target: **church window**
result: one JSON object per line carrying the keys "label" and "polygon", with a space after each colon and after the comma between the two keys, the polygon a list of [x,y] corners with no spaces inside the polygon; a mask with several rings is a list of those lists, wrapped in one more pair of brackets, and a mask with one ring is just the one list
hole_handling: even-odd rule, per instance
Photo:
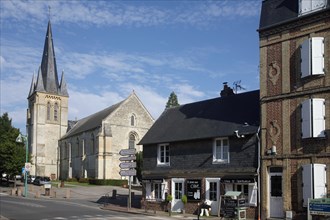
{"label": "church window", "polygon": [[131,126],[135,126],[136,122],[135,120],[135,116],[133,114],[131,117]]}
{"label": "church window", "polygon": [[47,104],[47,120],[51,120],[50,119],[51,105],[49,101]]}
{"label": "church window", "polygon": [[95,144],[94,135],[92,132],[91,137],[91,154],[94,154],[95,152]]}
{"label": "church window", "polygon": [[134,149],[135,147],[135,136],[132,132],[129,136],[129,149]]}
{"label": "church window", "polygon": [[58,121],[58,103],[55,103],[54,108],[54,121]]}

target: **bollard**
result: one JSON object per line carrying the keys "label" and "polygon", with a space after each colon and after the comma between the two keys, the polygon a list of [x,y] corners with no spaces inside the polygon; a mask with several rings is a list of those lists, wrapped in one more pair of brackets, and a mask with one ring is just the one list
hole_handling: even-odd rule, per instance
{"label": "bollard", "polygon": [[135,193],[134,192],[131,192],[131,197],[133,200]]}
{"label": "bollard", "polygon": [[41,191],[37,190],[35,196],[35,198],[39,198],[40,196],[40,192]]}
{"label": "bollard", "polygon": [[21,188],[18,188],[17,192],[17,196],[22,196],[22,192]]}
{"label": "bollard", "polygon": [[70,199],[70,189],[67,189],[66,192],[66,199]]}
{"label": "bollard", "polygon": [[11,193],[12,197],[14,195],[16,195],[16,189],[11,189]]}
{"label": "bollard", "polygon": [[112,198],[115,199],[116,199],[117,192],[118,191],[114,189],[112,192]]}

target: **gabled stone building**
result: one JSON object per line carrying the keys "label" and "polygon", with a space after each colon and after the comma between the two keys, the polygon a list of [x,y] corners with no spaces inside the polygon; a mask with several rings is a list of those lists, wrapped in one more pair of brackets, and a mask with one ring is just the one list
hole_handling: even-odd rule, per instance
{"label": "gabled stone building", "polygon": [[120,157],[119,152],[123,149],[130,149],[134,148],[138,151],[142,151],[142,146],[137,144],[149,129],[154,121],[152,117],[134,92],[130,96],[124,100],[103,110],[77,121],[69,131],[59,140],[60,154],[60,179],[75,178],[113,179],[120,179],[119,170]]}
{"label": "gabled stone building", "polygon": [[259,30],[260,44],[260,88],[261,110],[261,160],[262,170],[261,175],[262,179],[261,186],[261,207],[262,219],[275,218],[283,218],[306,219],[307,211],[307,203],[309,198],[325,198],[330,192],[327,186],[330,182],[330,58],[330,0],[263,0]]}
{"label": "gabled stone building", "polygon": [[58,77],[55,54],[52,33],[51,24],[49,20],[45,41],[41,65],[38,71],[37,77],[33,76],[30,91],[28,97],[27,122],[28,141],[29,151],[31,155],[32,169],[30,173],[34,175],[49,176],[53,179],[57,178],[59,174],[58,141],[67,131],[68,121],[68,101],[69,97],[63,72],[60,83]]}

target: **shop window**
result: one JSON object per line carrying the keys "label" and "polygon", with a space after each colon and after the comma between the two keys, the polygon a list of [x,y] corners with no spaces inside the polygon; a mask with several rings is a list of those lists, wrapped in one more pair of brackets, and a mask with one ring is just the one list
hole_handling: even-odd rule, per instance
{"label": "shop window", "polygon": [[219,139],[215,139],[213,149],[213,162],[216,163],[229,163],[229,142],[228,138],[217,138]]}
{"label": "shop window", "polygon": [[306,14],[311,13],[315,11],[320,10],[326,7],[327,1],[328,0],[299,0],[299,15],[301,16]]}
{"label": "shop window", "polygon": [[183,194],[183,182],[175,182],[175,188],[174,195],[174,199],[179,200],[182,198]]}
{"label": "shop window", "polygon": [[158,152],[157,159],[158,165],[165,165],[169,166],[170,164],[170,149],[169,144],[162,144],[158,145]]}
{"label": "shop window", "polygon": [[146,190],[146,199],[149,200],[153,200],[160,201],[165,200],[165,195],[166,183],[162,182],[164,183],[157,182],[159,183],[151,182],[147,182],[145,186]]}
{"label": "shop window", "polygon": [[310,138],[325,137],[325,99],[315,98],[313,99],[308,99],[303,102],[301,106],[301,120],[302,134],[302,138]]}
{"label": "shop window", "polygon": [[301,78],[313,75],[323,75],[324,73],[324,38],[322,37],[315,37],[307,39],[306,39],[301,46]]}
{"label": "shop window", "polygon": [[248,197],[249,191],[249,189],[248,184],[236,184],[235,187],[236,188],[235,191],[243,192],[241,193],[246,197]]}
{"label": "shop window", "polygon": [[244,184],[225,184],[225,191],[237,191],[242,192],[246,200],[247,205],[254,207],[258,206],[257,205],[257,191],[258,189],[257,184],[255,181],[254,183]]}

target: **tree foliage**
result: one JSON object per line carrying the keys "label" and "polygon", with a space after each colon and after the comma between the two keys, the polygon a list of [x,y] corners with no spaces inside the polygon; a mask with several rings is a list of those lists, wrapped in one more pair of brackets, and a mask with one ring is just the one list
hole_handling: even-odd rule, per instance
{"label": "tree foliage", "polygon": [[24,167],[25,161],[25,147],[24,143],[17,143],[16,140],[20,132],[19,129],[12,127],[12,120],[9,118],[8,113],[4,113],[0,118],[0,172],[1,174],[5,173],[12,176],[17,175],[21,173],[22,167]]}
{"label": "tree foliage", "polygon": [[169,97],[168,101],[166,105],[166,109],[179,106],[180,105],[178,101],[177,95],[173,92],[172,92]]}

